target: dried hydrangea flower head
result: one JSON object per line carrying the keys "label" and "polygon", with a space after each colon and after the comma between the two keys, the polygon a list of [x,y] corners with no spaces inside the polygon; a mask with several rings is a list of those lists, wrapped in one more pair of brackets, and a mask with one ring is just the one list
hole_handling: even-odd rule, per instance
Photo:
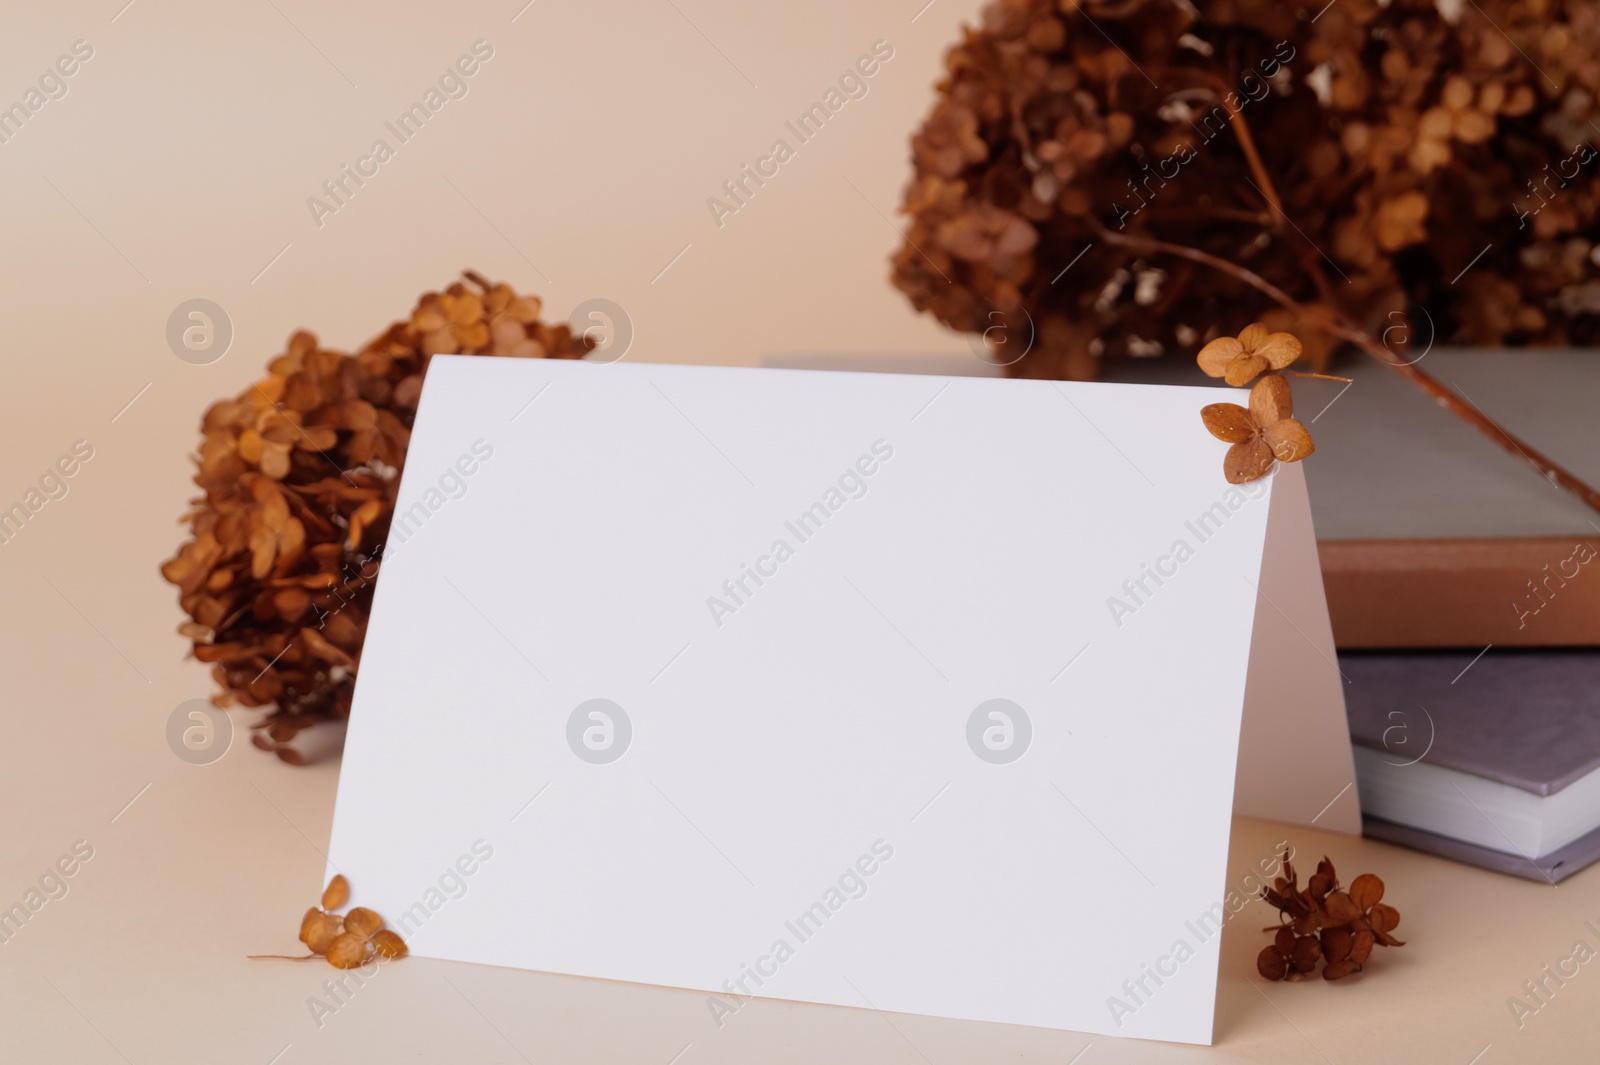
{"label": "dried hydrangea flower head", "polygon": [[[892,281],[916,307],[956,330],[981,333],[1000,321],[1033,321],[1038,341],[1008,372],[1028,377],[1089,379],[1106,359],[1188,350],[1221,333],[1228,318],[1265,319],[1273,300],[1233,275],[1105,238],[1139,236],[1196,248],[1248,269],[1305,306],[1333,292],[1352,321],[1390,325],[1389,312],[1424,308],[1440,343],[1592,345],[1600,340],[1600,162],[1592,145],[1600,118],[1600,3],[1595,0],[1474,0],[1341,0],[1312,19],[1279,0],[1084,0],[994,0],[948,51],[932,108],[911,139],[904,242],[892,257]],[[1306,332],[1306,348],[1324,358],[1333,345]],[[1333,283],[1319,288],[1313,267]]]}
{"label": "dried hydrangea flower head", "polygon": [[323,348],[311,332],[297,332],[268,366],[268,374],[234,398],[213,404],[204,416],[195,483],[203,490],[184,519],[193,535],[160,570],[179,590],[180,606],[191,619],[180,626],[198,660],[211,664],[220,704],[271,708],[251,742],[295,764],[301,756],[289,743],[300,730],[318,722],[347,718],[372,596],[428,359],[439,353],[512,357],[580,358],[594,346],[592,340],[540,321],[541,301],[468,273],[466,282],[422,295],[409,318],[394,323],[354,355]]}
{"label": "dried hydrangea flower head", "polygon": [[301,921],[299,938],[311,953],[303,956],[252,955],[251,958],[280,958],[284,960],[310,960],[321,956],[336,968],[347,969],[363,966],[379,958],[395,958],[408,954],[408,947],[398,934],[385,928],[383,918],[371,909],[355,906],[342,916],[333,911],[345,904],[350,897],[349,884],[343,875],[335,875],[323,893],[319,905],[307,910]]}

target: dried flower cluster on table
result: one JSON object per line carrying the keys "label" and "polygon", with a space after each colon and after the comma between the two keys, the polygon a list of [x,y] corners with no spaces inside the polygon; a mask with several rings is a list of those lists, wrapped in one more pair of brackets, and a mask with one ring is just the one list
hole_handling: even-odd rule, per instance
{"label": "dried flower cluster on table", "polygon": [[408,946],[397,933],[384,927],[384,919],[374,911],[363,907],[351,907],[343,916],[335,912],[349,902],[350,890],[348,882],[343,875],[336,875],[325,888],[318,905],[307,910],[301,921],[299,939],[312,953],[303,956],[257,955],[252,958],[282,958],[286,960],[306,960],[322,956],[335,968],[346,969],[361,967],[380,958],[398,958],[408,953]]}
{"label": "dried flower cluster on table", "polygon": [[321,721],[347,718],[373,591],[428,360],[438,353],[515,357],[582,358],[594,344],[563,325],[540,322],[541,301],[467,273],[467,281],[421,297],[409,318],[394,323],[354,355],[321,347],[313,333],[296,332],[262,378],[235,398],[215,403],[204,415],[195,482],[203,491],[185,518],[193,536],[162,568],[163,577],[180,588],[180,605],[191,620],[180,626],[198,660],[212,664],[219,706],[269,707],[251,742],[297,765],[302,755],[289,743],[300,730]]}
{"label": "dried flower cluster on table", "polygon": [[1257,971],[1268,980],[1302,979],[1313,973],[1319,963],[1324,963],[1323,978],[1331,982],[1361,971],[1375,945],[1401,946],[1405,944],[1390,934],[1400,921],[1399,911],[1381,902],[1385,891],[1383,880],[1369,873],[1357,877],[1347,889],[1341,889],[1332,862],[1325,856],[1303,890],[1292,864],[1286,863],[1282,875],[1275,879],[1273,888],[1264,888],[1261,897],[1279,909],[1283,922],[1275,931],[1274,942],[1261,950],[1257,960]]}

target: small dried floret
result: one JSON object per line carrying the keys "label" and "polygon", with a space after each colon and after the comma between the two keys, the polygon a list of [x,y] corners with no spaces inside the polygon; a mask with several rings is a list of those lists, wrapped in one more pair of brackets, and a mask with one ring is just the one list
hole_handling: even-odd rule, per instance
{"label": "small dried floret", "polygon": [[1387,933],[1399,923],[1399,913],[1380,901],[1385,891],[1381,879],[1368,873],[1356,878],[1347,890],[1341,890],[1331,859],[1324,857],[1303,891],[1292,865],[1287,863],[1271,888],[1262,889],[1262,898],[1278,908],[1285,922],[1276,928],[1274,942],[1262,950],[1257,957],[1257,973],[1269,980],[1295,979],[1313,972],[1319,960],[1324,962],[1323,979],[1334,981],[1361,971],[1374,945],[1397,946],[1405,945]]}
{"label": "small dried floret", "polygon": [[1201,410],[1202,421],[1211,435],[1232,445],[1224,457],[1224,473],[1228,483],[1239,484],[1260,478],[1272,469],[1275,461],[1297,462],[1313,453],[1315,446],[1303,424],[1293,417],[1292,392],[1287,380],[1275,373],[1256,381],[1250,392],[1248,409],[1229,403],[1209,404]]}
{"label": "small dried floret", "polygon": [[306,956],[252,955],[257,958],[285,958],[289,960],[307,960],[324,955],[329,963],[342,970],[357,967],[377,958],[390,959],[408,954],[408,947],[399,934],[384,928],[383,917],[369,908],[353,907],[343,917],[328,910],[347,901],[350,893],[348,881],[339,874],[329,883],[322,896],[323,909],[314,905],[304,913],[300,925],[299,939],[312,951]]}
{"label": "small dried floret", "polygon": [[358,967],[368,960],[370,949],[368,938],[352,932],[345,932],[334,939],[327,952],[328,962],[336,968],[347,969]]}

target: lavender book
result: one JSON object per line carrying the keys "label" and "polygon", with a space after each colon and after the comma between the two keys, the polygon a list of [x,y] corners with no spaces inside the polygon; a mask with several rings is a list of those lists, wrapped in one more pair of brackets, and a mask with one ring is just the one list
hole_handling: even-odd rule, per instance
{"label": "lavender book", "polygon": [[1517,876],[1554,883],[1600,858],[1600,653],[1592,650],[1496,651],[1482,653],[1340,653],[1365,834]]}

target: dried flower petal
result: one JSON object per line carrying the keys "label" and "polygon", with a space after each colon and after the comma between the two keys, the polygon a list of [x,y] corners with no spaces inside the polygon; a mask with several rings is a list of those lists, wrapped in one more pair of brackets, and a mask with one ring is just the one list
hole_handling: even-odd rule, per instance
{"label": "dried flower petal", "polygon": [[1315,446],[1309,433],[1297,419],[1286,418],[1268,427],[1263,435],[1275,458],[1281,462],[1295,462],[1300,461],[1314,452]]}
{"label": "dried flower petal", "polygon": [[1209,377],[1223,377],[1230,363],[1244,354],[1244,350],[1240,340],[1234,337],[1218,337],[1205,345],[1197,355],[1197,361],[1200,367]]}
{"label": "dried flower petal", "polygon": [[1347,958],[1343,960],[1326,965],[1323,972],[1324,979],[1332,981],[1342,978],[1360,970],[1362,966],[1352,959]]}
{"label": "dried flower petal", "polygon": [[1249,400],[1251,415],[1260,429],[1267,429],[1282,419],[1291,417],[1293,412],[1291,388],[1286,378],[1273,375],[1261,379],[1251,389]]}
{"label": "dried flower petal", "polygon": [[373,910],[362,907],[354,907],[346,915],[344,919],[345,928],[349,931],[361,936],[370,936],[383,927],[383,919]]}
{"label": "dried flower petal", "polygon": [[1258,479],[1270,471],[1274,460],[1271,448],[1260,436],[1253,436],[1247,441],[1235,444],[1227,452],[1224,461],[1225,480],[1232,484],[1240,484]]}
{"label": "dried flower petal", "polygon": [[309,926],[303,924],[301,939],[314,954],[324,954],[331,948],[331,944],[343,933],[343,921],[338,915],[320,912],[318,916],[310,920]]}
{"label": "dried flower petal", "polygon": [[1296,972],[1312,972],[1322,957],[1322,949],[1319,939],[1314,935],[1297,936],[1291,954],[1290,963]]}
{"label": "dried flower petal", "polygon": [[1351,955],[1354,936],[1347,928],[1335,927],[1322,930],[1320,937],[1323,955],[1330,963],[1344,960]]}
{"label": "dried flower petal", "polygon": [[371,942],[378,954],[388,958],[400,957],[408,952],[408,947],[401,937],[391,930],[381,929],[372,935]]}
{"label": "dried flower petal", "polygon": [[1283,980],[1287,974],[1289,969],[1289,960],[1271,945],[1262,949],[1257,958],[1257,966],[1259,974],[1269,980]]}
{"label": "dried flower petal", "polygon": [[1201,411],[1203,422],[1212,435],[1225,442],[1238,443],[1249,439],[1255,435],[1255,428],[1246,409],[1236,404],[1225,403],[1207,405]]}
{"label": "dried flower petal", "polygon": [[339,969],[348,969],[358,967],[367,961],[369,954],[369,944],[367,938],[352,932],[345,932],[336,937],[327,950],[327,957],[330,964]]}
{"label": "dried flower petal", "polygon": [[1228,384],[1235,387],[1240,387],[1246,384],[1271,367],[1268,359],[1257,353],[1248,353],[1232,361],[1226,369],[1224,376]]}
{"label": "dried flower petal", "polygon": [[1300,340],[1289,332],[1276,332],[1270,334],[1253,349],[1254,353],[1265,358],[1272,369],[1282,369],[1290,365],[1299,358],[1303,350]]}
{"label": "dried flower petal", "polygon": [[1371,874],[1363,874],[1352,881],[1349,890],[1350,897],[1357,907],[1363,910],[1369,910],[1381,901],[1384,891],[1384,885],[1381,879]]}
{"label": "dried flower petal", "polygon": [[321,897],[321,907],[325,910],[334,910],[340,908],[348,901],[350,892],[347,879],[341,874],[337,874],[330,880]]}

